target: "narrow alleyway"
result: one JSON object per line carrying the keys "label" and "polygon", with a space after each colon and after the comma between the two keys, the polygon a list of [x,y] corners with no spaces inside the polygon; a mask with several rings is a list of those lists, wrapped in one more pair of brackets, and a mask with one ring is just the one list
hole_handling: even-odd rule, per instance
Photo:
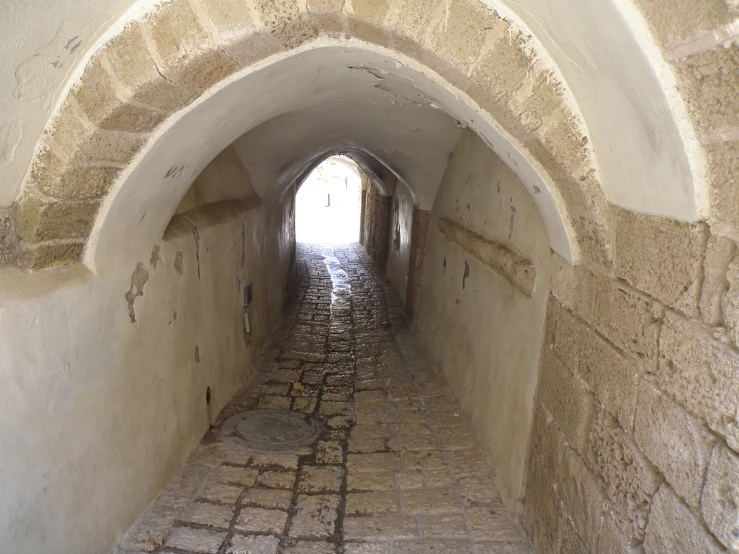
{"label": "narrow alleyway", "polygon": [[[469,427],[458,411],[444,380],[429,368],[407,329],[400,301],[359,245],[337,246],[298,244],[298,283],[293,287],[289,309],[282,326],[260,360],[253,383],[225,409],[196,452],[119,545],[117,554],[140,552],[234,554],[299,553],[392,554],[523,553],[529,551],[520,529],[507,517]],[[246,410],[289,410],[303,414],[314,439],[310,445],[290,450],[245,449],[241,435],[229,431]],[[288,441],[303,436],[286,428],[281,431]]]}

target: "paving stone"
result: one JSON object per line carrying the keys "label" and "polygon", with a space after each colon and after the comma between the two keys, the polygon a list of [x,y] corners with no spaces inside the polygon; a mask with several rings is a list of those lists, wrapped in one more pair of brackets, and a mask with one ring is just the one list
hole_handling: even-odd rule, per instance
{"label": "paving stone", "polygon": [[210,479],[218,483],[225,484],[245,486],[250,486],[255,483],[259,474],[258,470],[231,466],[223,465],[215,469]]}
{"label": "paving stone", "polygon": [[350,515],[367,514],[372,514],[395,513],[400,511],[399,495],[396,491],[380,491],[349,493],[346,498],[346,513]]}
{"label": "paving stone", "polygon": [[394,437],[388,441],[389,450],[402,451],[427,450],[437,448],[437,440],[431,435],[418,435],[414,436],[410,436]]}
{"label": "paving stone", "polygon": [[452,488],[436,488],[432,489],[404,490],[403,495],[405,510],[410,513],[435,513],[457,511],[461,510],[457,497],[457,492]]}
{"label": "paving stone", "polygon": [[437,469],[445,467],[445,462],[441,451],[435,450],[428,450],[426,451],[413,451],[404,453],[403,458],[406,468],[425,469]]}
{"label": "paving stone", "polygon": [[357,439],[352,437],[349,441],[348,450],[351,453],[364,453],[383,452],[387,450],[386,443],[388,439],[382,438],[375,438]]}
{"label": "paving stone", "polygon": [[200,502],[195,502],[181,520],[185,522],[217,527],[228,528],[234,515],[234,507]]}
{"label": "paving stone", "polygon": [[333,554],[337,552],[335,544],[330,544],[326,542],[314,541],[291,541],[293,540],[287,542],[284,554]]}
{"label": "paving stone", "polygon": [[245,492],[240,501],[241,505],[251,505],[264,508],[275,508],[285,510],[289,509],[293,495],[293,490],[266,489],[264,488],[251,488]]}
{"label": "paving stone", "polygon": [[231,544],[226,551],[227,554],[276,554],[278,551],[279,539],[272,536],[248,536],[234,535],[231,540]]}
{"label": "paving stone", "polygon": [[289,531],[289,537],[320,538],[329,537],[334,533],[336,520],[338,513],[339,496],[335,495],[325,495],[299,495],[297,502],[297,511],[292,521]]}
{"label": "paving stone", "polygon": [[216,554],[228,534],[224,532],[217,532],[201,529],[195,529],[184,527],[178,527],[173,530],[167,538],[165,545],[167,546],[204,554]]}
{"label": "paving stone", "polygon": [[224,463],[241,466],[246,466],[250,464],[252,457],[252,453],[247,451],[239,450],[232,450],[227,452],[224,459]]}
{"label": "paving stone", "polygon": [[396,453],[382,453],[360,454],[353,454],[349,453],[348,458],[347,467],[350,472],[363,472],[386,471],[399,470],[402,466],[400,454]]}
{"label": "paving stone", "polygon": [[[462,552],[520,554],[529,550],[518,529],[505,512],[472,433],[441,376],[432,371],[405,325],[403,306],[363,254],[354,254],[354,247],[336,248],[338,264],[326,264],[319,248],[311,251],[315,259],[305,257],[305,245],[297,246],[304,263],[297,264],[303,301],[292,303],[286,321],[255,365],[255,385],[244,390],[222,413],[226,418],[246,409],[277,408],[312,413],[316,408],[326,417],[326,431],[315,444],[288,452],[251,452],[211,431],[178,477],[119,545],[121,552],[158,551],[239,554],[323,554],[457,553]],[[334,280],[329,272],[341,265],[351,283],[351,302],[343,289],[333,292]],[[602,531],[598,540],[604,545],[617,544],[620,531],[613,524],[610,535]],[[573,527],[565,539],[575,545],[577,534]],[[342,502],[345,513],[340,527],[335,527]],[[225,533],[236,513],[233,536]],[[159,548],[168,538],[179,542]],[[205,0],[209,4],[232,0]]]}
{"label": "paving stone", "polygon": [[288,489],[292,489],[295,483],[296,477],[296,473],[292,472],[274,471],[263,471],[258,479],[258,485],[269,488]]}
{"label": "paving stone", "polygon": [[270,467],[275,466],[286,469],[297,469],[298,465],[298,456],[294,454],[274,452],[276,453],[258,453],[252,454],[251,460],[251,464],[256,467]]}
{"label": "paving stone", "polygon": [[449,536],[456,536],[454,535],[466,536],[467,532],[464,517],[461,515],[441,515],[420,517],[419,520],[424,537]]}
{"label": "paving stone", "polygon": [[344,532],[346,540],[360,540],[364,539],[373,540],[380,540],[418,537],[418,531],[416,521],[413,517],[397,515],[395,516],[383,516],[357,517],[349,516],[344,518]]}
{"label": "paving stone", "polygon": [[391,473],[355,473],[349,472],[347,478],[347,486],[349,490],[364,491],[385,490],[395,488],[395,476]]}
{"label": "paving stone", "polygon": [[491,478],[484,477],[472,477],[468,478],[463,478],[459,479],[459,486],[462,498],[466,502],[471,505],[487,504],[500,502],[500,496]]}
{"label": "paving stone", "polygon": [[234,527],[237,531],[257,533],[272,533],[279,534],[283,532],[287,521],[288,513],[283,511],[251,507],[246,507],[241,510]]}
{"label": "paving stone", "polygon": [[344,458],[343,447],[339,441],[320,441],[317,446],[316,451],[316,462],[322,464],[344,464]]}
{"label": "paving stone", "polygon": [[235,504],[244,488],[241,486],[227,485],[216,483],[208,483],[199,495],[199,500],[204,500],[212,502],[220,502],[230,504]]}
{"label": "paving stone", "polygon": [[344,554],[390,554],[390,547],[388,544],[368,543],[346,543],[345,546]]}
{"label": "paving stone", "polygon": [[520,542],[522,539],[517,532],[506,514],[501,510],[486,508],[473,508],[467,512],[467,516],[472,533],[472,540],[482,542],[487,541],[505,543],[511,543]]}
{"label": "paving stone", "polygon": [[395,543],[394,548],[394,553],[399,554],[424,554],[428,553],[449,554],[467,554],[472,552],[470,545],[467,541],[455,540],[435,540],[412,541],[400,541]]}
{"label": "paving stone", "polygon": [[343,469],[339,467],[329,466],[303,466],[299,474],[298,491],[302,493],[329,492],[336,492],[340,490],[343,474]]}

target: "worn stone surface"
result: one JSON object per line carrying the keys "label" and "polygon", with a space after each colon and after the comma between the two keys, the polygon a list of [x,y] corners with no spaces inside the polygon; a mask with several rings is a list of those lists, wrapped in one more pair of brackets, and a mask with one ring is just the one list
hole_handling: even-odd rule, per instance
{"label": "worn stone surface", "polygon": [[618,425],[614,418],[602,409],[597,415],[590,436],[588,458],[589,464],[603,481],[608,506],[617,525],[627,538],[630,545],[634,546],[643,540],[652,498],[662,480],[659,474],[630,438]]}
{"label": "worn stone surface", "polygon": [[739,547],[739,456],[719,442],[713,450],[705,487],[701,499],[701,512],[704,520],[710,530],[723,545],[735,552]]}
{"label": "worn stone surface", "polygon": [[706,248],[707,230],[704,224],[685,224],[662,218],[634,214],[625,210],[617,210],[614,267],[617,276],[624,279],[636,288],[651,295],[664,303],[694,316],[698,315],[697,306],[702,278],[702,259]]}
{"label": "worn stone surface", "polygon": [[707,530],[699,519],[666,484],[663,484],[655,496],[652,505],[649,522],[644,543],[644,549],[647,554],[655,554],[665,552],[685,552],[718,553],[724,551]]}
{"label": "worn stone surface", "polygon": [[153,110],[121,101],[118,97],[115,86],[110,76],[101,64],[99,58],[93,58],[88,64],[78,85],[73,90],[71,95],[77,103],[87,119],[97,127],[108,130],[138,132],[151,130],[160,119]]}
{"label": "worn stone surface", "polygon": [[736,243],[724,236],[711,235],[708,241],[704,263],[704,274],[699,306],[702,319],[709,325],[716,326],[723,324],[724,320],[721,301],[730,285],[727,274],[729,266],[737,250]]}
{"label": "worn stone surface", "polygon": [[[138,554],[143,546],[170,546],[178,552],[319,554],[332,553],[378,554],[394,552],[451,554],[457,552],[480,552],[523,553],[531,550],[522,533],[507,512],[474,439],[469,423],[460,416],[449,389],[429,367],[405,325],[404,309],[398,297],[358,246],[336,247],[298,245],[298,282],[292,287],[293,304],[273,342],[257,365],[259,372],[253,383],[224,409],[202,446],[192,455],[201,469],[187,489],[177,481],[158,498],[177,497],[176,505],[157,502],[127,534],[115,554]],[[304,412],[302,401],[309,393],[315,401],[311,414],[321,417],[325,410],[327,426],[314,444],[295,452],[252,452],[218,433],[222,422],[242,410],[258,408],[265,398],[279,398],[286,409]]]}
{"label": "worn stone surface", "polygon": [[579,455],[572,448],[567,448],[563,453],[557,476],[557,493],[572,521],[579,536],[588,550],[595,552],[605,505],[605,499],[598,482]]}
{"label": "worn stone surface", "polygon": [[8,264],[18,264],[19,260],[19,248],[18,239],[14,227],[14,215],[10,209],[0,209],[0,266]]}
{"label": "worn stone surface", "polygon": [[727,345],[716,340],[708,330],[698,322],[685,319],[675,312],[667,312],[660,338],[660,348],[663,356],[656,374],[659,386],[692,412],[703,419],[711,429],[725,437],[730,447],[739,448],[739,428],[737,424],[737,416],[739,393],[739,378],[735,370],[739,363],[739,354]]}
{"label": "worn stone surface", "polygon": [[596,408],[594,397],[578,379],[548,347],[543,347],[538,390],[538,396],[554,418],[557,425],[561,430],[569,444],[579,452],[583,452],[587,443]]}
{"label": "worn stone surface", "polygon": [[596,552],[600,554],[642,554],[643,550],[641,545],[630,547],[628,540],[618,527],[613,519],[610,515],[606,514],[602,519]]}
{"label": "worn stone surface", "polygon": [[694,120],[699,131],[707,132],[725,128],[735,128],[737,124],[737,113],[739,113],[739,98],[737,94],[739,87],[739,76],[736,69],[739,64],[739,46],[730,42],[725,48],[712,48],[676,61],[672,64],[685,89],[685,96],[689,106],[695,116]]}
{"label": "worn stone surface", "polygon": [[639,388],[638,404],[634,436],[637,444],[641,450],[659,469],[676,492],[689,504],[696,509],[699,505],[701,492],[710,455],[710,449],[699,421],[688,413],[674,401],[646,380],[641,380]]}
{"label": "worn stone surface", "polygon": [[533,538],[536,552],[547,553],[556,551],[560,513],[560,502],[556,492],[556,481],[562,445],[555,424],[543,406],[537,401],[535,407],[530,449],[527,464],[527,474],[524,512],[527,531]]}
{"label": "worn stone surface", "polygon": [[593,391],[596,397],[612,414],[616,415],[620,425],[629,431],[633,426],[636,403],[636,386],[641,370],[631,357],[626,356],[591,328],[586,325],[579,324],[576,328],[567,330],[566,334],[579,345],[577,353],[577,363],[574,370]]}
{"label": "worn stone surface", "polygon": [[730,339],[735,345],[739,346],[739,256],[735,256],[728,266],[725,276],[727,284],[727,287],[723,294],[721,301],[721,305],[724,322],[729,330],[729,335]]}
{"label": "worn stone surface", "polygon": [[22,197],[18,204],[17,209],[16,231],[21,238],[27,241],[34,242],[58,239],[82,239],[87,236],[92,226],[100,204],[94,201],[80,201],[58,202],[52,199],[29,194]]}
{"label": "worn stone surface", "polygon": [[553,254],[553,264],[551,284],[551,292],[559,301],[581,317],[601,334],[625,352],[639,358],[656,359],[659,354],[658,342],[664,308],[659,302],[625,284],[592,273],[585,268],[569,266],[561,257]]}
{"label": "worn stone surface", "polygon": [[712,228],[715,227],[735,240],[739,240],[739,189],[736,185],[739,179],[739,141],[723,142],[705,147],[709,163],[711,187],[711,212]]}

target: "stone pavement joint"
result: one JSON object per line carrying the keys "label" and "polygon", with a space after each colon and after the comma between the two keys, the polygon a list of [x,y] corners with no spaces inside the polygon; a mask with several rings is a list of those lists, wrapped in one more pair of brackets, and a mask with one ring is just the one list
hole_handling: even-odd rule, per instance
{"label": "stone pavement joint", "polygon": [[[452,394],[440,375],[431,370],[405,323],[403,306],[394,290],[359,246],[298,244],[298,277],[291,287],[285,320],[256,364],[253,382],[222,411],[217,422],[185,465],[118,545],[115,554],[150,552],[177,554],[316,554],[527,553],[531,551],[521,529],[507,514],[468,423],[460,416]],[[313,445],[290,452],[254,452],[219,434],[221,424],[232,415],[250,409],[287,409],[324,418],[326,428]]]}

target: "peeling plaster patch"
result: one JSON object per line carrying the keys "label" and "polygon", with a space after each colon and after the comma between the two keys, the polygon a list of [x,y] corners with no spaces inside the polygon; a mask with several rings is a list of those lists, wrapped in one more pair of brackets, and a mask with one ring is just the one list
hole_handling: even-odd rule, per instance
{"label": "peeling plaster patch", "polygon": [[159,263],[163,261],[161,254],[161,248],[159,245],[155,245],[152,250],[150,261],[149,263],[154,270],[156,270]]}
{"label": "peeling plaster patch", "polygon": [[375,77],[379,81],[373,86],[394,96],[410,102],[420,107],[429,107],[435,109],[442,109],[436,101],[414,85],[413,82],[409,79],[391,74],[381,69],[369,66],[359,65],[357,66],[350,66],[349,69],[356,70],[365,71]]}
{"label": "peeling plaster patch", "polygon": [[136,316],[134,308],[134,303],[136,298],[144,295],[144,287],[149,277],[149,273],[146,269],[143,263],[139,262],[131,278],[131,289],[124,295],[130,319],[132,323],[136,323]]}
{"label": "peeling plaster patch", "polygon": [[0,123],[0,167],[3,167],[13,161],[16,149],[22,137],[22,129],[20,120],[13,119],[9,121]]}
{"label": "peeling plaster patch", "polygon": [[175,270],[181,275],[183,274],[184,270],[184,256],[182,251],[177,251],[175,258],[174,265]]}
{"label": "peeling plaster patch", "polygon": [[173,308],[172,311],[168,324],[170,324],[170,325],[175,321],[177,320],[178,314],[176,308]]}
{"label": "peeling plaster patch", "polygon": [[201,362],[201,359],[199,347],[198,345],[195,346],[194,357],[196,362],[199,363]]}

